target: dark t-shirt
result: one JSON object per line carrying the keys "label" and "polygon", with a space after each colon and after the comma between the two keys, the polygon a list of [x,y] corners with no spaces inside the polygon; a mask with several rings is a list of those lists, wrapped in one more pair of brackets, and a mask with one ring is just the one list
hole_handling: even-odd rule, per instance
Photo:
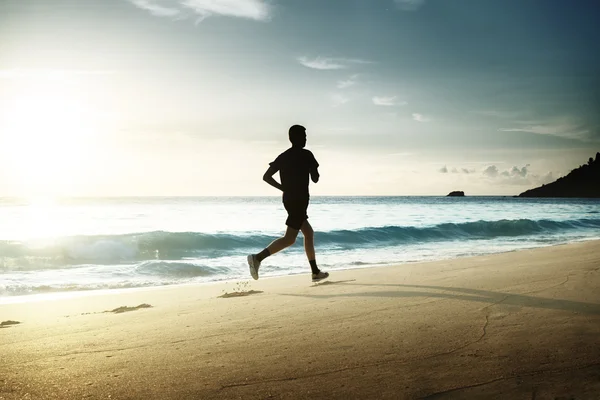
{"label": "dark t-shirt", "polygon": [[317,168],[319,165],[311,151],[305,149],[292,147],[278,156],[270,165],[275,168],[280,172],[280,177],[284,192],[284,198],[300,198],[309,196],[309,181],[310,171]]}

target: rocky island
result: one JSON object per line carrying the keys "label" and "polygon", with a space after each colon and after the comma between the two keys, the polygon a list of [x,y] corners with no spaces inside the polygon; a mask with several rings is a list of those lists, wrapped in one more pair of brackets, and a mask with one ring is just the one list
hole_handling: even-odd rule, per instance
{"label": "rocky island", "polygon": [[597,152],[595,159],[590,157],[587,164],[573,170],[567,175],[551,183],[521,193],[518,197],[570,197],[593,198],[600,198],[600,152]]}

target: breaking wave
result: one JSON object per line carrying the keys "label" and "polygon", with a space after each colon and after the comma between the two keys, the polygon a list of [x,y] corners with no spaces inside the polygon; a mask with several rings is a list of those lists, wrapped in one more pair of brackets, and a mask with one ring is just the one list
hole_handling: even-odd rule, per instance
{"label": "breaking wave", "polygon": [[[158,231],[152,232],[120,235],[76,236],[36,242],[0,241],[0,271],[22,271],[59,268],[85,264],[106,265],[137,263],[141,273],[147,270],[168,270],[177,275],[200,273],[189,270],[191,264],[156,264],[160,262],[214,258],[243,254],[261,249],[276,237],[271,235],[213,234],[194,232],[173,232]],[[595,230],[600,228],[600,219],[584,219],[561,221],[520,219],[516,220],[482,221],[459,223],[448,223],[425,227],[399,226],[373,227],[356,230],[341,230],[316,233],[316,241],[319,248],[334,249],[351,249],[442,241],[462,241],[549,234],[556,235],[562,232]]]}

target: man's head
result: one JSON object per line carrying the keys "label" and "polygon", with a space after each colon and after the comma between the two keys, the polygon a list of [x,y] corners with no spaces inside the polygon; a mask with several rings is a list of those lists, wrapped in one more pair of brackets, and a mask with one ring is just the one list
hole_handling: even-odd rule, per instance
{"label": "man's head", "polygon": [[292,125],[289,130],[289,139],[293,146],[294,147],[304,148],[306,144],[306,128],[300,125]]}

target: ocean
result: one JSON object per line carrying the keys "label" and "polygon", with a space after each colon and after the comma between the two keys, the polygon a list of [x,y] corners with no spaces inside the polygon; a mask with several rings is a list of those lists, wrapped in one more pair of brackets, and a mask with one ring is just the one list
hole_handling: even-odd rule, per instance
{"label": "ocean", "polygon": [[[72,198],[53,202],[30,203],[15,199],[0,199],[0,303],[31,295],[80,291],[121,289],[229,280],[251,280],[246,262],[247,254],[261,250],[285,231],[286,214],[279,197],[154,197],[150,198]],[[321,269],[332,272],[336,270],[395,264],[402,264],[511,251],[600,238],[600,199],[542,199],[503,197],[312,197],[308,212],[309,220],[315,231],[317,261]],[[260,271],[261,277],[297,274],[308,274],[310,270],[304,252],[301,233],[295,245],[265,260]]]}

